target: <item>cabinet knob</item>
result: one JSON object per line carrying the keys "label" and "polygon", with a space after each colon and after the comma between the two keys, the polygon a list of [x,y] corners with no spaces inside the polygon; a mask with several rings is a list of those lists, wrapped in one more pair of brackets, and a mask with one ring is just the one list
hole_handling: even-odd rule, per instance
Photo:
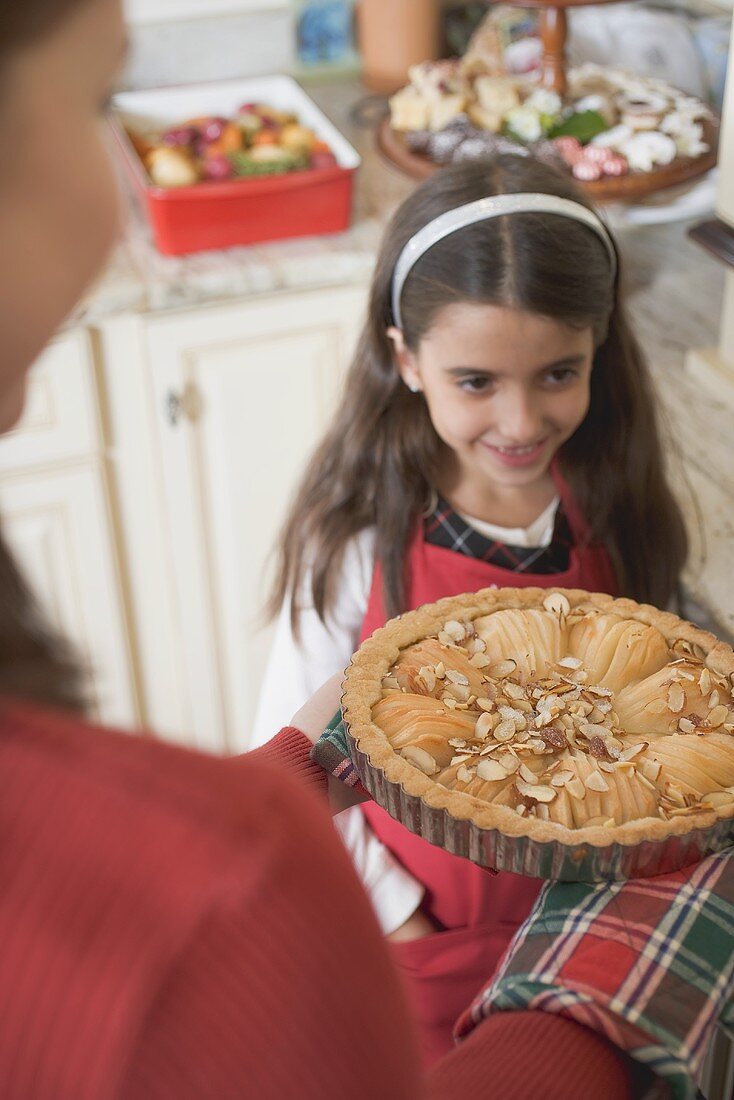
{"label": "cabinet knob", "polygon": [[169,390],[166,394],[164,401],[164,410],[169,426],[176,427],[183,417],[193,424],[199,417],[202,405],[201,398],[197,389],[192,383],[188,383],[182,391]]}

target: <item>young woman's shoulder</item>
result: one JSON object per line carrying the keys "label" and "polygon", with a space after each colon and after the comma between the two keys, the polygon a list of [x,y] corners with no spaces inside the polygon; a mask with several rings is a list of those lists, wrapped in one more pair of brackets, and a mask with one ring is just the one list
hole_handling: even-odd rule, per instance
{"label": "young woman's shoulder", "polygon": [[[314,1050],[336,1022],[339,997],[347,998],[349,1013],[360,1012],[359,998],[374,1011],[380,990],[370,973],[353,973],[355,945],[342,931],[354,927],[388,990],[394,981],[382,956],[378,932],[323,806],[304,786],[262,759],[211,759],[149,739],[98,729],[79,720],[23,706],[4,708],[0,718],[0,790],[4,827],[0,842],[3,889],[0,937],[17,948],[6,955],[0,997],[11,996],[30,1051],[38,1095],[54,1095],[57,1082],[79,1072],[69,1095],[129,1095],[112,1088],[112,1077],[142,1042],[141,1064],[130,1064],[131,1096],[199,1095],[185,1080],[188,1061],[222,1086],[210,1094],[279,1097],[287,1094],[286,1075],[298,1073],[296,1052],[306,1032]],[[0,1039],[0,1096],[26,1095],[14,1079],[16,1061]],[[266,1019],[269,1036],[286,1035],[273,1062],[254,1036],[260,1019]],[[329,994],[311,1023],[298,1008],[321,981]],[[328,1072],[319,1096],[339,1097]],[[396,993],[392,1025],[399,1030],[401,1005]],[[235,1028],[229,1045],[221,1021]],[[339,981],[339,969],[352,975],[349,983]]]}

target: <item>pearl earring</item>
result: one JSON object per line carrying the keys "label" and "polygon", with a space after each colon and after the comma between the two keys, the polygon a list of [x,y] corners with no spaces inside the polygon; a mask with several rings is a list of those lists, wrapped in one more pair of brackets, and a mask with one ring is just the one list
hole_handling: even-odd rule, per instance
{"label": "pearl earring", "polygon": [[420,392],[421,388],[419,384],[413,383],[408,383],[408,388],[412,393],[416,393]]}

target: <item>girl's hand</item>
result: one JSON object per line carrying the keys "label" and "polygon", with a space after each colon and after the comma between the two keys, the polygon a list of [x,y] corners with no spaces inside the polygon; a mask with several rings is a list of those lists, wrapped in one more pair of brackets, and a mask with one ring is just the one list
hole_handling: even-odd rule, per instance
{"label": "girl's hand", "polygon": [[328,725],[335,713],[339,710],[344,673],[338,673],[325,682],[315,693],[298,711],[294,716],[290,724],[304,733],[312,743],[316,743]]}
{"label": "girl's hand", "polygon": [[342,672],[327,680],[293,717],[291,725],[302,731],[315,747],[312,756],[324,769],[328,775],[329,800],[334,814],[368,800],[368,796],[357,780],[356,773],[351,765],[346,772],[339,766],[348,761],[345,749],[337,751],[334,742],[329,742],[327,755],[323,751],[324,743],[317,745],[325,731],[340,710],[343,676]]}

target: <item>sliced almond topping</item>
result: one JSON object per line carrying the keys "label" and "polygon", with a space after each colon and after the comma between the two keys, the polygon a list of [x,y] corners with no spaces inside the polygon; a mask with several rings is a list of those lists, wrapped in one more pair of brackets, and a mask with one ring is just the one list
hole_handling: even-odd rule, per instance
{"label": "sliced almond topping", "polygon": [[486,651],[486,643],[482,638],[476,637],[472,637],[466,647],[470,656]]}
{"label": "sliced almond topping", "polygon": [[506,721],[502,721],[494,730],[494,736],[497,741],[504,742],[510,741],[514,737],[516,732],[514,722]]}
{"label": "sliced almond topping", "polygon": [[468,686],[469,682],[467,676],[453,669],[446,669],[446,678],[452,683],[463,686]]}
{"label": "sliced almond topping", "polygon": [[695,732],[696,727],[695,723],[686,717],[681,717],[678,722],[678,728],[682,734],[691,734]]}
{"label": "sliced almond topping", "polygon": [[520,764],[520,760],[509,752],[504,752],[500,755],[498,755],[497,759],[507,774],[513,774],[518,771]]}
{"label": "sliced almond topping", "polygon": [[436,678],[440,680],[444,679],[446,675],[446,671],[445,666],[443,662],[438,662],[434,668]]}
{"label": "sliced almond topping", "polygon": [[465,625],[455,620],[449,620],[444,625],[443,631],[455,642],[461,642],[467,637],[467,630]]}
{"label": "sliced almond topping", "polygon": [[474,667],[480,669],[487,667],[490,663],[490,658],[484,653],[478,652],[470,657],[470,664]]}
{"label": "sliced almond topping", "polygon": [[434,775],[438,770],[438,766],[434,757],[424,750],[416,746],[407,746],[401,750],[401,756],[420,770],[427,775]]}
{"label": "sliced almond topping", "polygon": [[457,779],[459,782],[468,783],[474,778],[475,774],[473,770],[469,770],[464,764],[457,769]]}
{"label": "sliced almond topping", "polygon": [[400,690],[400,686],[398,681],[395,676],[390,674],[384,677],[382,681],[382,687],[387,690]]}
{"label": "sliced almond topping", "polygon": [[582,661],[578,658],[570,656],[566,656],[558,661],[558,665],[563,668],[578,669],[582,666]]}
{"label": "sliced almond topping", "polygon": [[441,697],[441,701],[450,709],[456,709],[457,701],[455,697],[445,692]]}
{"label": "sliced almond topping", "polygon": [[575,799],[583,799],[586,794],[586,789],[584,784],[578,776],[576,776],[566,784],[566,789]]}
{"label": "sliced almond topping", "polygon": [[600,771],[612,773],[616,770],[615,765],[616,764],[605,761],[599,761],[597,765]]}
{"label": "sliced almond topping", "polygon": [[538,783],[538,779],[534,772],[530,769],[525,764],[521,764],[519,768],[519,775],[525,782],[531,785]]}
{"label": "sliced almond topping", "polygon": [[715,808],[719,808],[728,807],[734,804],[734,793],[727,791],[715,791],[707,794],[702,797],[702,802],[710,805]]}
{"label": "sliced almond topping", "polygon": [[728,715],[728,709],[722,703],[711,710],[708,715],[708,720],[712,728],[717,728],[723,724],[726,720]]}
{"label": "sliced almond topping", "polygon": [[685,693],[682,687],[679,683],[673,683],[668,690],[667,697],[668,706],[671,712],[676,713],[680,713],[683,709],[685,702]]}
{"label": "sliced almond topping", "polygon": [[585,786],[590,790],[597,792],[605,792],[609,790],[609,787],[606,781],[599,771],[593,771],[585,778]]}
{"label": "sliced almond topping", "polygon": [[481,740],[485,739],[492,729],[494,722],[494,717],[490,714],[486,712],[482,712],[478,718],[475,727],[475,735]]}
{"label": "sliced almond topping", "polygon": [[478,697],[476,702],[479,709],[488,713],[492,712],[495,707],[494,701],[485,697]]}
{"label": "sliced almond topping", "polygon": [[525,691],[523,687],[511,681],[509,681],[504,684],[503,688],[505,695],[514,700],[525,699]]}
{"label": "sliced almond topping", "polygon": [[565,787],[573,778],[573,772],[569,771],[558,771],[551,777],[551,784],[555,787]]}
{"label": "sliced almond topping", "polygon": [[481,759],[477,767],[477,776],[485,781],[494,782],[506,779],[508,774],[499,762],[495,759]]}
{"label": "sliced almond topping", "polygon": [[637,778],[641,784],[654,793],[658,793],[658,790],[653,780],[648,779],[642,770],[638,770],[637,774]]}
{"label": "sliced almond topping", "polygon": [[490,667],[489,672],[490,676],[495,679],[502,679],[510,675],[517,667],[516,662],[512,659],[508,659],[496,662]]}
{"label": "sliced almond topping", "polygon": [[587,723],[580,724],[580,732],[589,738],[598,737],[605,739],[609,736],[611,732],[609,728],[603,725]]}
{"label": "sliced almond topping", "polygon": [[519,816],[525,816],[526,812],[527,812],[527,808],[525,804],[520,804],[516,807],[516,811]]}
{"label": "sliced almond topping", "polygon": [[711,675],[708,668],[704,667],[701,672],[699,679],[699,689],[703,695],[708,695],[711,688]]}
{"label": "sliced almond topping", "polygon": [[450,635],[449,635],[444,631],[440,631],[438,634],[438,639],[441,645],[449,647],[453,646],[454,642]]}
{"label": "sliced almond topping", "polygon": [[682,791],[674,784],[668,781],[665,786],[665,797],[675,804],[678,808],[684,808],[686,805],[686,800]]}
{"label": "sliced almond topping", "polygon": [[546,785],[533,785],[518,779],[516,785],[518,792],[523,796],[538,802],[547,803],[551,802],[557,795],[557,791],[551,787]]}
{"label": "sliced almond topping", "polygon": [[584,690],[595,696],[600,696],[604,698],[611,698],[613,694],[611,690],[600,685],[587,685]]}
{"label": "sliced almond topping", "polygon": [[466,740],[461,738],[448,738],[448,744],[453,747],[462,749],[466,748],[467,744]]}
{"label": "sliced almond topping", "polygon": [[419,669],[418,675],[418,679],[430,694],[435,688],[436,680],[434,669],[429,666],[424,666]]}
{"label": "sliced almond topping", "polygon": [[564,616],[569,614],[571,609],[570,604],[566,596],[561,593],[556,592],[552,592],[543,600],[543,606],[545,610],[560,616]]}
{"label": "sliced almond topping", "polygon": [[648,747],[648,742],[639,742],[623,750],[620,755],[620,759],[623,761],[628,761],[632,759]]}
{"label": "sliced almond topping", "polygon": [[712,710],[718,706],[720,702],[720,695],[719,691],[715,689],[711,693],[708,699],[708,706],[709,710]]}

